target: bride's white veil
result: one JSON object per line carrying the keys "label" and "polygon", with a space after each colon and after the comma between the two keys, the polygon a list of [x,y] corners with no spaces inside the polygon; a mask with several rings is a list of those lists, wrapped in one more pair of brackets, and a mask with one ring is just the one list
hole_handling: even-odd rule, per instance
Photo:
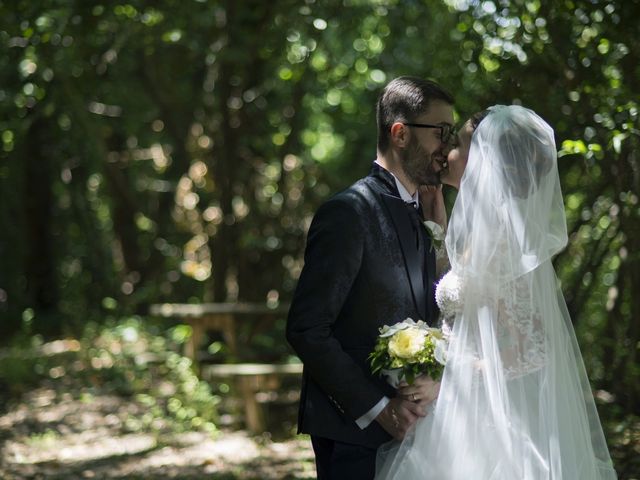
{"label": "bride's white veil", "polygon": [[533,270],[564,248],[567,242],[566,222],[557,167],[557,157],[553,131],[549,125],[532,111],[522,107],[498,105],[489,109],[489,113],[474,132],[467,165],[448,227],[447,249],[453,269],[469,275],[487,277],[487,268],[502,267],[501,280],[512,279]]}
{"label": "bride's white veil", "polygon": [[449,223],[446,244],[453,271],[459,278],[462,304],[455,319],[440,394],[433,411],[414,428],[400,446],[381,452],[378,478],[410,480],[424,479],[531,480],[606,480],[616,479],[569,315],[550,259],[567,244],[566,223],[558,173],[553,129],[533,111],[517,106],[494,106],[473,134],[468,162]]}

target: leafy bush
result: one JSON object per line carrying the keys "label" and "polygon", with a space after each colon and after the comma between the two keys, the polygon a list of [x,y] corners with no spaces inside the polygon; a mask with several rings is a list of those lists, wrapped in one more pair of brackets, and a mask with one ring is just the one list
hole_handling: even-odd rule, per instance
{"label": "leafy bush", "polygon": [[105,325],[89,324],[80,339],[67,339],[44,343],[40,336],[18,338],[0,354],[0,382],[4,387],[5,401],[16,398],[25,391],[45,381],[59,392],[68,392],[79,397],[107,392],[134,398],[143,408],[145,413],[139,417],[132,416],[127,423],[129,430],[167,430],[180,431],[200,429],[216,432],[218,396],[213,394],[208,384],[198,379],[191,367],[191,361],[178,353],[179,347],[190,335],[188,328],[183,325],[164,330],[138,317],[128,317],[117,322],[109,320]]}

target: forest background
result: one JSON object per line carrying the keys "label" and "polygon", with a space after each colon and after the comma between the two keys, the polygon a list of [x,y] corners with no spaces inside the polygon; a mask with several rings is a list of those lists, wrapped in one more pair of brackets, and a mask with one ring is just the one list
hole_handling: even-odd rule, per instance
{"label": "forest background", "polygon": [[[305,234],[318,204],[366,174],[375,155],[375,100],[386,81],[403,74],[434,78],[455,94],[458,124],[472,113],[494,104],[521,104],[539,112],[554,128],[571,244],[554,261],[618,466],[625,473],[637,467],[640,402],[640,128],[639,124],[640,78],[640,4],[639,0],[485,1],[463,0],[277,0],[0,1],[0,341],[6,352],[59,338],[87,336],[87,329],[136,321],[145,326],[150,303],[248,301],[275,305],[290,300],[302,265]],[[265,361],[295,361],[283,339],[283,318],[256,347]],[[20,394],[20,378],[31,373],[7,361],[0,373],[6,396]],[[456,192],[446,191],[449,208]]]}

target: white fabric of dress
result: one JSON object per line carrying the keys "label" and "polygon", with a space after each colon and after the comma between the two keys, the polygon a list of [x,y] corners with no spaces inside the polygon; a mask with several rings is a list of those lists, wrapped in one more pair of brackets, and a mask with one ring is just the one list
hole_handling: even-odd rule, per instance
{"label": "white fabric of dress", "polygon": [[517,106],[495,106],[474,133],[468,162],[451,216],[445,243],[452,268],[435,290],[445,325],[451,327],[450,341],[439,396],[429,412],[401,442],[391,442],[379,449],[376,479],[393,480],[616,480],[615,475],[576,338],[551,260],[567,243],[566,223],[557,167],[557,156],[552,128],[533,111]]}

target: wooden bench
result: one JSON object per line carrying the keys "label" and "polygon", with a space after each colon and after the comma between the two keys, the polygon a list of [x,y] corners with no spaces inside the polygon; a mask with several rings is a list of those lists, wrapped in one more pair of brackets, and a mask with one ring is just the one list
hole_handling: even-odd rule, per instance
{"label": "wooden bench", "polygon": [[185,346],[185,355],[192,360],[195,370],[198,371],[198,350],[207,331],[220,331],[231,353],[235,358],[238,353],[238,323],[251,321],[253,332],[270,328],[275,320],[286,315],[290,304],[280,304],[276,306],[271,306],[264,303],[232,303],[224,302],[220,303],[186,304],[176,303],[154,304],[150,306],[150,313],[156,316],[176,319],[191,326],[192,333]]}
{"label": "wooden bench", "polygon": [[201,370],[201,377],[206,380],[225,378],[233,378],[237,383],[238,388],[243,400],[246,426],[252,433],[261,433],[265,431],[265,425],[264,413],[260,404],[257,399],[257,394],[263,390],[275,391],[280,387],[282,376],[300,376],[303,369],[302,364],[271,364],[242,363],[238,364],[224,364],[204,365]]}
{"label": "wooden bench", "polygon": [[211,330],[220,332],[234,359],[238,359],[238,324],[250,323],[251,334],[245,340],[249,342],[253,334],[272,327],[275,320],[286,315],[290,305],[285,303],[274,306],[263,303],[239,303],[228,303],[179,304],[171,303],[150,305],[150,313],[156,316],[175,319],[191,326],[193,332],[185,345],[185,355],[191,359],[194,369],[202,379],[209,381],[213,379],[231,378],[236,384],[244,406],[245,422],[248,429],[255,433],[262,433],[265,428],[264,413],[256,395],[262,391],[276,392],[280,386],[282,378],[286,376],[300,375],[302,371],[302,364],[275,364],[241,363],[198,365],[198,351],[206,333]]}

